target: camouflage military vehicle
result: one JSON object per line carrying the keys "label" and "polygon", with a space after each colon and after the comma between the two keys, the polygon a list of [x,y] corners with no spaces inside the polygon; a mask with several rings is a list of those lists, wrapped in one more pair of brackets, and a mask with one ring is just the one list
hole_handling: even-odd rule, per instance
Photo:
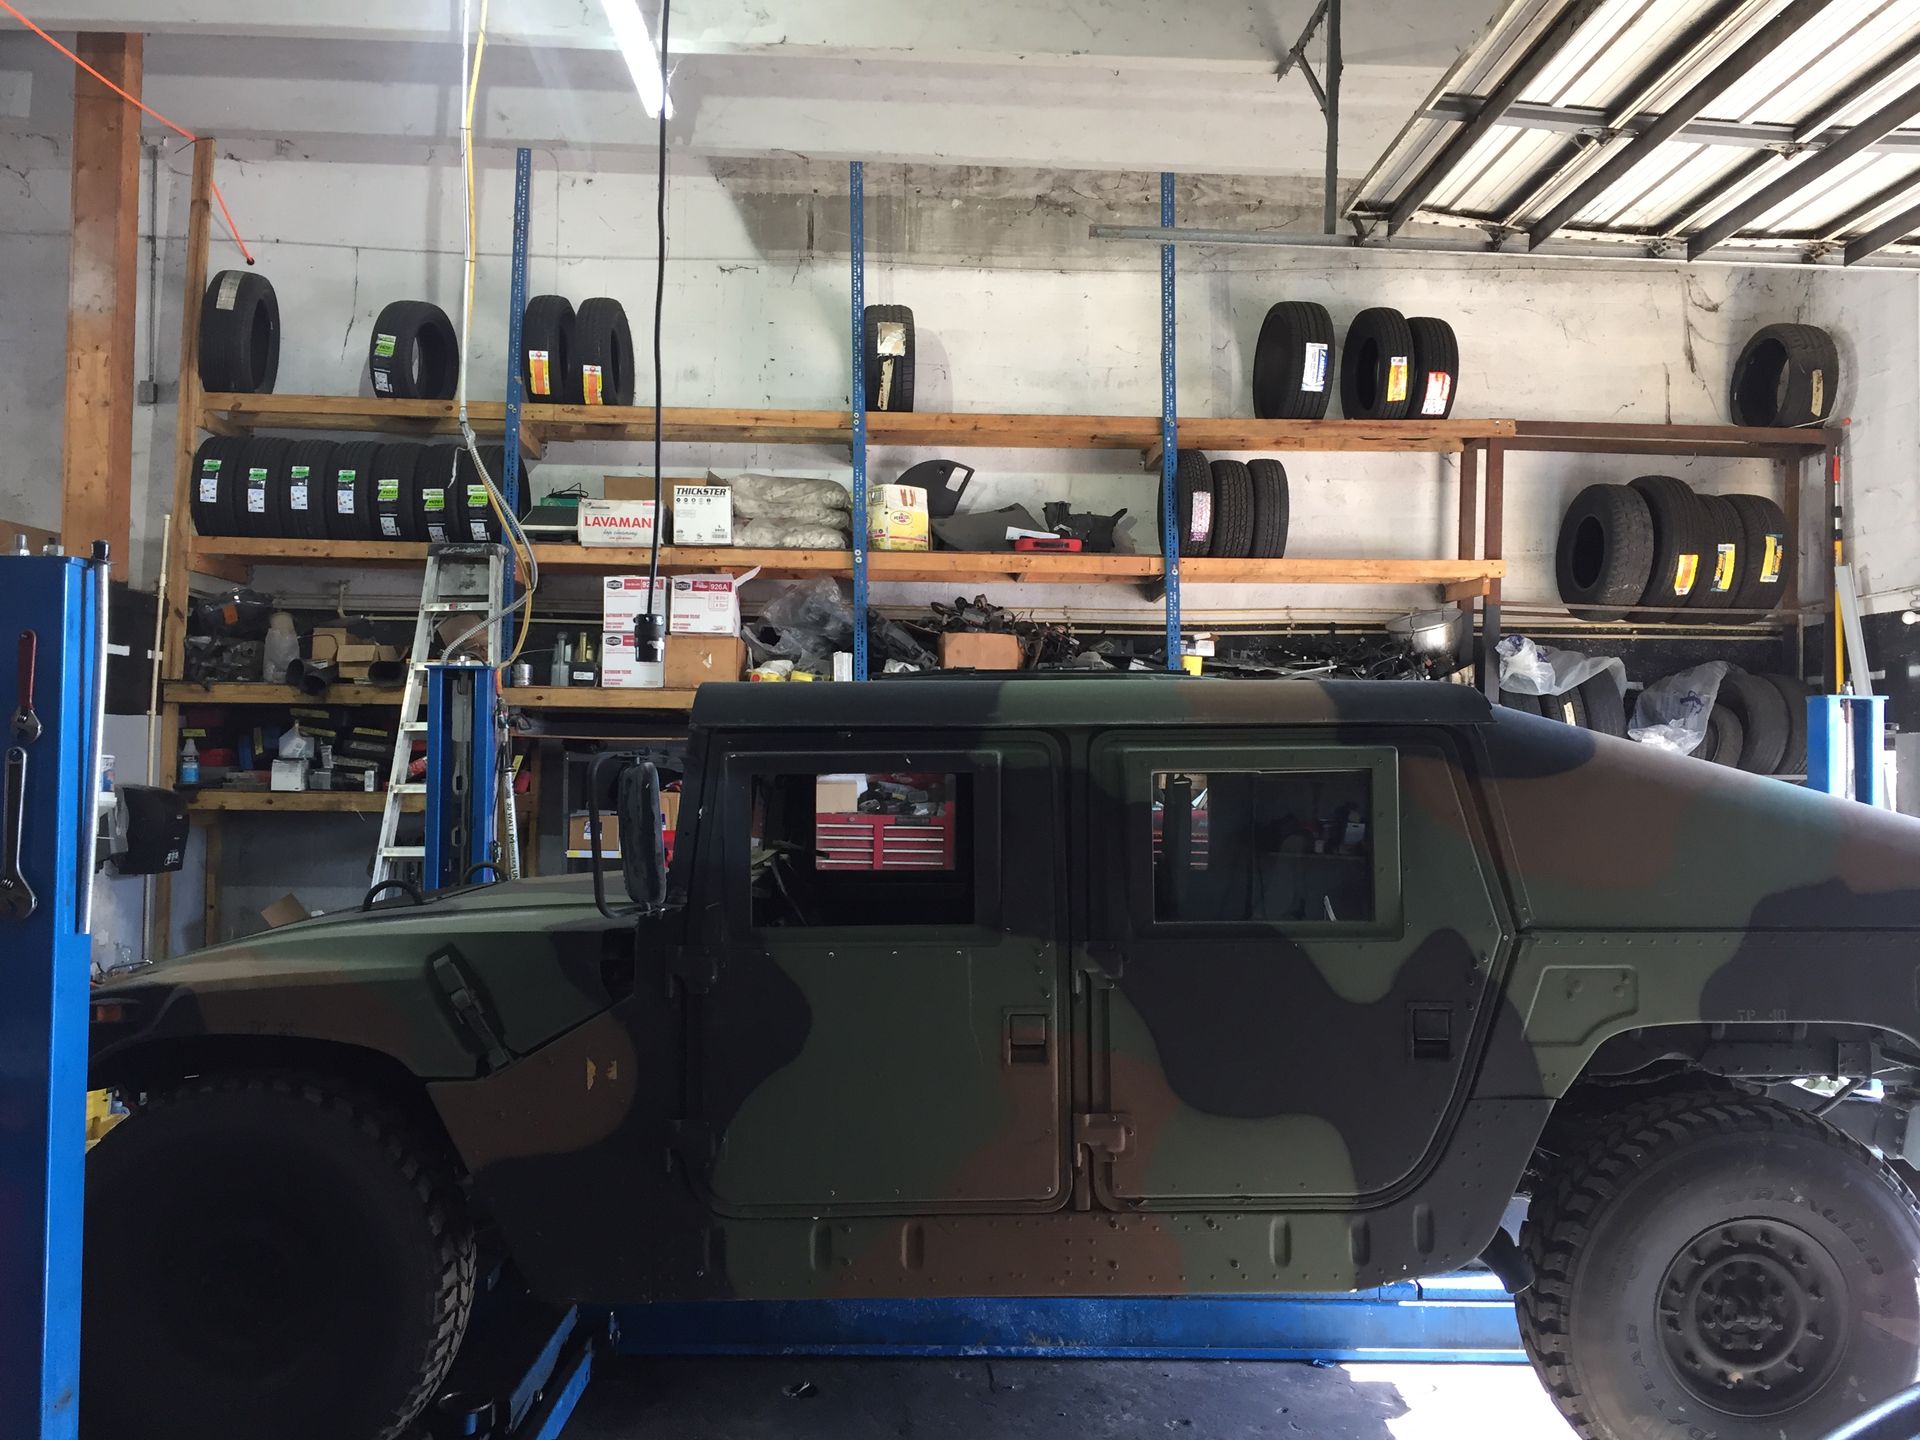
{"label": "camouflage military vehicle", "polygon": [[[1583,1437],[1813,1437],[1913,1380],[1920,1369],[1920,1215],[1895,1166],[1920,1151],[1920,827],[1892,815],[1489,706],[1461,686],[1112,678],[932,679],[870,686],[704,686],[694,714],[670,882],[630,877],[648,913],[601,913],[583,879],[505,883],[317,919],[163,964],[95,992],[91,1074],[136,1106],[90,1157],[85,1428],[110,1440],[372,1440],[397,1434],[438,1385],[467,1325],[478,1255],[504,1255],[538,1297],[600,1304],[715,1297],[1261,1294],[1367,1287],[1486,1259],[1517,1286],[1524,1339],[1551,1394]],[[629,785],[622,815],[631,854],[659,823],[655,792]],[[1862,1084],[1880,1103],[1820,1101],[1807,1077]],[[1516,1194],[1531,1200],[1517,1250],[1499,1228]]]}

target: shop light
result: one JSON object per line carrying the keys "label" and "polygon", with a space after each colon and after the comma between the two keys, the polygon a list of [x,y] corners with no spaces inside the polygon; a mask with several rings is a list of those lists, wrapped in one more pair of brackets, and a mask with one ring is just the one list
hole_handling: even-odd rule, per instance
{"label": "shop light", "polygon": [[602,5],[614,36],[629,69],[648,117],[659,119],[664,105],[668,118],[673,114],[670,97],[666,95],[662,80],[659,52],[639,11],[637,0],[602,0]]}

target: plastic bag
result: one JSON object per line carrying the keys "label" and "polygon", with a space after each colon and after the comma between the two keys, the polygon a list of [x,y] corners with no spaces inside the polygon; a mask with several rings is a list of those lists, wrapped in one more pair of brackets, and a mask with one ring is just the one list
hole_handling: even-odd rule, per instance
{"label": "plastic bag", "polygon": [[1610,672],[1623,701],[1626,689],[1625,663],[1617,657],[1599,657],[1538,645],[1520,634],[1503,637],[1498,646],[1500,661],[1500,688],[1519,694],[1548,696],[1564,694],[1603,671]]}
{"label": "plastic bag", "polygon": [[733,506],[736,517],[754,518],[776,513],[815,514],[822,510],[851,513],[852,501],[850,492],[837,481],[821,478],[791,477],[762,473],[746,473],[728,479],[709,471],[707,483],[729,487],[733,493]]}
{"label": "plastic bag", "polygon": [[1714,706],[1722,680],[1731,667],[1726,661],[1713,661],[1663,678],[1646,687],[1638,698],[1627,733],[1635,741],[1678,754],[1690,754],[1697,749],[1705,735],[1710,712]]}
{"label": "plastic bag", "polygon": [[736,546],[748,548],[844,550],[851,548],[850,532],[845,526],[847,512],[837,512],[840,524],[829,523],[824,518],[837,513],[822,511],[820,519],[798,519],[786,517],[761,517],[736,522],[734,540]]}

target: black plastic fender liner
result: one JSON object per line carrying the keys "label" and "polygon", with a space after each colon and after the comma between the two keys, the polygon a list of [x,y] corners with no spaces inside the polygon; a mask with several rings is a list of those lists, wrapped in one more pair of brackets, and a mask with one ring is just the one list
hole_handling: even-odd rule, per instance
{"label": "black plastic fender liner", "polygon": [[411,441],[380,445],[373,464],[372,514],[375,521],[374,538],[381,541],[420,541],[426,538],[420,524],[419,469],[425,447]]}
{"label": "black plastic fender liner", "polygon": [[451,320],[439,306],[425,301],[396,301],[383,308],[376,319],[369,345],[369,372],[376,397],[406,399],[451,399],[457,391],[459,366],[459,341]]}
{"label": "black plastic fender liner", "polygon": [[1451,415],[1457,395],[1459,379],[1459,351],[1456,333],[1448,321],[1430,317],[1411,317],[1407,322],[1413,341],[1411,417],[1424,420],[1446,419]]}
{"label": "black plastic fender liner", "polygon": [[913,313],[909,307],[896,305],[868,305],[863,313],[864,384],[868,411],[910,412],[914,409],[915,337]]}
{"label": "black plastic fender liner", "polygon": [[1210,466],[1216,515],[1208,553],[1213,556],[1239,558],[1251,556],[1254,536],[1254,488],[1247,464],[1232,460],[1213,460]]}
{"label": "black plastic fender liner", "polygon": [[1654,546],[1648,582],[1641,603],[1652,608],[1636,612],[1631,618],[1643,621],[1687,618],[1681,610],[1701,580],[1702,539],[1706,521],[1697,498],[1683,480],[1671,476],[1650,475],[1638,477],[1630,483],[1646,500],[1654,531]]}
{"label": "black plastic fender liner", "polygon": [[239,474],[248,441],[245,437],[213,436],[201,442],[194,457],[190,515],[196,534],[212,537],[239,536],[238,503],[240,483]]}
{"label": "black plastic fender liner", "polygon": [[285,468],[293,443],[283,438],[257,436],[247,441],[240,468],[236,515],[239,535],[251,537],[282,537],[286,534],[284,517],[280,507],[285,484]]}
{"label": "black plastic fender liner", "polygon": [[1624,485],[1596,484],[1579,491],[1563,516],[1557,542],[1555,568],[1560,598],[1583,620],[1624,620],[1624,613],[1584,610],[1580,606],[1624,607],[1639,604],[1648,589],[1654,555],[1654,525],[1646,499],[1639,491]]}
{"label": "black plastic fender liner", "polygon": [[265,276],[254,270],[224,270],[211,277],[202,300],[199,325],[198,368],[202,386],[210,392],[272,393],[276,380],[280,346],[280,319],[276,293]]}
{"label": "black plastic fender liner", "polygon": [[1348,419],[1404,420],[1413,409],[1413,336],[1405,318],[1399,311],[1382,306],[1360,311],[1349,327],[1340,357],[1342,412]]}
{"label": "black plastic fender liner", "polygon": [[1255,417],[1265,419],[1321,419],[1327,414],[1334,384],[1335,328],[1325,306],[1313,302],[1287,301],[1271,305],[1263,321],[1255,348],[1252,375],[1252,395]]}
{"label": "black plastic fender liner", "polygon": [[1742,547],[1747,553],[1733,602],[1735,609],[1769,610],[1778,606],[1785,592],[1789,547],[1794,537],[1789,536],[1785,513],[1779,504],[1766,496],[1739,494],[1724,497],[1738,514],[1741,523]]}
{"label": "black plastic fender liner", "polygon": [[1253,486],[1254,519],[1252,556],[1263,558],[1281,558],[1285,556],[1290,524],[1290,491],[1287,473],[1281,462],[1267,457],[1248,462],[1247,467]]}
{"label": "black plastic fender liner", "polygon": [[1730,410],[1736,426],[1793,427],[1823,423],[1833,411],[1841,378],[1837,345],[1830,333],[1818,327],[1800,324],[1776,324],[1763,327],[1748,340],[1736,360],[1730,385]]}
{"label": "black plastic fender liner", "polygon": [[581,404],[578,369],[573,359],[576,322],[574,305],[562,295],[539,295],[529,299],[523,316],[520,363],[523,399],[530,403]]}
{"label": "black plastic fender liner", "polygon": [[630,324],[621,302],[604,296],[584,300],[576,312],[573,339],[574,351],[572,384],[578,389],[578,403],[589,405],[632,406],[635,392],[635,356]]}
{"label": "black plastic fender liner", "polygon": [[326,538],[340,540],[370,540],[378,538],[379,528],[373,512],[374,479],[373,473],[380,442],[353,441],[337,445],[328,462],[327,473],[322,485],[322,513]]}
{"label": "black plastic fender liner", "polygon": [[293,442],[279,476],[277,500],[281,523],[280,534],[288,538],[323,539],[327,537],[325,506],[329,496],[326,482],[330,477],[329,465],[338,446],[332,440],[317,439]]}

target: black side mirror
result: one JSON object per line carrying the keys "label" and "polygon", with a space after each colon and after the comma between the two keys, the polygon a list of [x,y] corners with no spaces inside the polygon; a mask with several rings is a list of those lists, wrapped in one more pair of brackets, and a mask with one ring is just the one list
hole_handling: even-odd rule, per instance
{"label": "black side mirror", "polygon": [[653,914],[664,908],[667,894],[667,872],[658,768],[651,762],[615,751],[598,756],[591,767],[588,784],[589,838],[594,850],[593,874],[596,906],[602,914],[615,919],[618,913],[607,905],[600,857],[604,848],[601,814],[597,804],[606,767],[616,766],[615,792],[624,884],[629,900],[639,913]]}

